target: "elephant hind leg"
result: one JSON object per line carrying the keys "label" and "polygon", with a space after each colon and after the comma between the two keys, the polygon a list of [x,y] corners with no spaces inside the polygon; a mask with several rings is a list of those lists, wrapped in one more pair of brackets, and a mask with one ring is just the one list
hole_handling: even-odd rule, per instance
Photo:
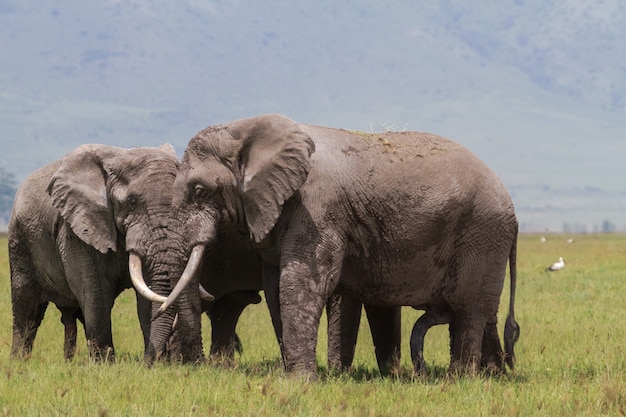
{"label": "elephant hind leg", "polygon": [[27,358],[31,354],[35,337],[48,305],[48,301],[43,289],[37,280],[38,275],[32,261],[32,257],[19,231],[19,227],[12,223],[9,229],[9,242],[8,247],[11,281],[11,290],[13,321],[13,336],[10,357],[15,358]]}
{"label": "elephant hind leg", "polygon": [[454,313],[454,318],[450,325],[451,347],[451,360],[449,372],[452,375],[465,374],[470,375],[478,373],[481,360],[481,352],[486,322],[484,315],[476,312],[469,312],[462,311]]}
{"label": "elephant hind leg", "polygon": [[13,333],[12,346],[10,356],[14,358],[24,359],[30,356],[38,329],[42,321],[48,305],[48,301],[43,301],[39,295],[42,291],[38,285],[33,283],[32,285],[23,286],[19,288],[12,288],[13,329]]}
{"label": "elephant hind leg", "polygon": [[483,337],[482,348],[481,368],[491,374],[503,373],[507,370],[504,365],[505,355],[502,348],[497,328],[497,318],[495,317],[487,323]]}
{"label": "elephant hind leg", "polygon": [[451,323],[453,318],[453,315],[451,311],[436,311],[431,310],[425,312],[416,322],[412,330],[410,342],[412,363],[414,367],[414,372],[419,375],[425,373],[427,366],[423,355],[424,345],[424,339],[427,332],[430,328],[436,325]]}

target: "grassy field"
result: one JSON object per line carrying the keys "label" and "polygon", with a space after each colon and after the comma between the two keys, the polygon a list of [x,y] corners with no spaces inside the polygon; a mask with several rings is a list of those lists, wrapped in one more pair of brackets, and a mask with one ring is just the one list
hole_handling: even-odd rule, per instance
{"label": "grassy field", "polygon": [[[149,370],[142,363],[142,341],[135,313],[134,293],[127,291],[117,300],[113,313],[114,336],[118,361],[111,365],[99,365],[88,362],[84,339],[80,340],[77,355],[73,363],[64,363],[62,348],[63,335],[59,312],[51,305],[36,340],[32,358],[23,362],[10,360],[11,318],[9,271],[5,237],[0,241],[0,416],[197,416],[212,415],[241,416],[536,416],[626,416],[626,235],[599,235],[575,236],[574,243],[567,243],[564,235],[548,235],[546,243],[540,243],[539,236],[523,235],[519,239],[517,316],[522,332],[517,348],[518,363],[515,371],[503,377],[447,378],[444,372],[449,360],[447,325],[432,329],[427,336],[425,355],[432,369],[430,377],[413,379],[411,375],[408,340],[413,323],[421,313],[407,308],[403,312],[403,349],[402,370],[398,376],[386,378],[378,374],[367,323],[363,320],[353,371],[333,376],[325,368],[325,339],[321,328],[318,355],[321,379],[311,383],[283,375],[266,307],[262,304],[250,307],[243,314],[238,329],[246,351],[238,357],[236,369],[225,369],[213,366],[180,366],[158,365]],[[567,260],[567,268],[556,273],[545,272],[545,268],[560,256]],[[508,303],[508,282],[501,307],[500,332]],[[209,325],[205,320],[205,350],[208,346]]]}

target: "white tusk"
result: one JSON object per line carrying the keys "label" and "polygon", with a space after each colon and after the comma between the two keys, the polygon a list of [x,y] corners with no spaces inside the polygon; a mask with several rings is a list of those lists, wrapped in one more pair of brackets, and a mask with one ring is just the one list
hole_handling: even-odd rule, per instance
{"label": "white tusk", "polygon": [[165,301],[158,310],[158,314],[162,314],[167,308],[175,302],[177,298],[190,282],[197,272],[202,262],[203,253],[205,249],[203,245],[198,245],[193,248],[186,266],[178,282]]}
{"label": "white tusk", "polygon": [[200,284],[199,285],[199,289],[200,297],[201,299],[206,301],[211,302],[215,300],[215,297],[211,294]]}
{"label": "white tusk", "polygon": [[150,301],[154,302],[163,303],[167,300],[166,297],[155,293],[147,286],[143,277],[142,270],[142,265],[140,257],[134,253],[130,253],[129,258],[129,270],[132,283],[136,290],[140,294],[145,298]]}

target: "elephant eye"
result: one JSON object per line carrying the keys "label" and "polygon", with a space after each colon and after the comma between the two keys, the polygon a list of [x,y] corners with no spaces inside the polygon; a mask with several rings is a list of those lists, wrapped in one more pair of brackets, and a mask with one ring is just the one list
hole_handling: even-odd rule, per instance
{"label": "elephant eye", "polygon": [[205,200],[209,197],[210,193],[208,190],[201,185],[196,185],[194,188],[194,199],[196,202],[200,202]]}
{"label": "elephant eye", "polygon": [[138,200],[137,196],[133,195],[129,195],[127,199],[127,205],[130,210],[132,210],[136,208]]}

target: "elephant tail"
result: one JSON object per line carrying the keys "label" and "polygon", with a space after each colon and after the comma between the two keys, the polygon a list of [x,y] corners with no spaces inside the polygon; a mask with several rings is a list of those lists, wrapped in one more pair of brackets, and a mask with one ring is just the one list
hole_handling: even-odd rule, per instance
{"label": "elephant tail", "polygon": [[514,346],[518,340],[520,335],[520,327],[515,319],[514,310],[516,287],[516,266],[517,244],[517,231],[516,231],[509,255],[510,281],[510,293],[509,312],[506,320],[504,334],[505,360],[510,369],[514,368],[515,361]]}

